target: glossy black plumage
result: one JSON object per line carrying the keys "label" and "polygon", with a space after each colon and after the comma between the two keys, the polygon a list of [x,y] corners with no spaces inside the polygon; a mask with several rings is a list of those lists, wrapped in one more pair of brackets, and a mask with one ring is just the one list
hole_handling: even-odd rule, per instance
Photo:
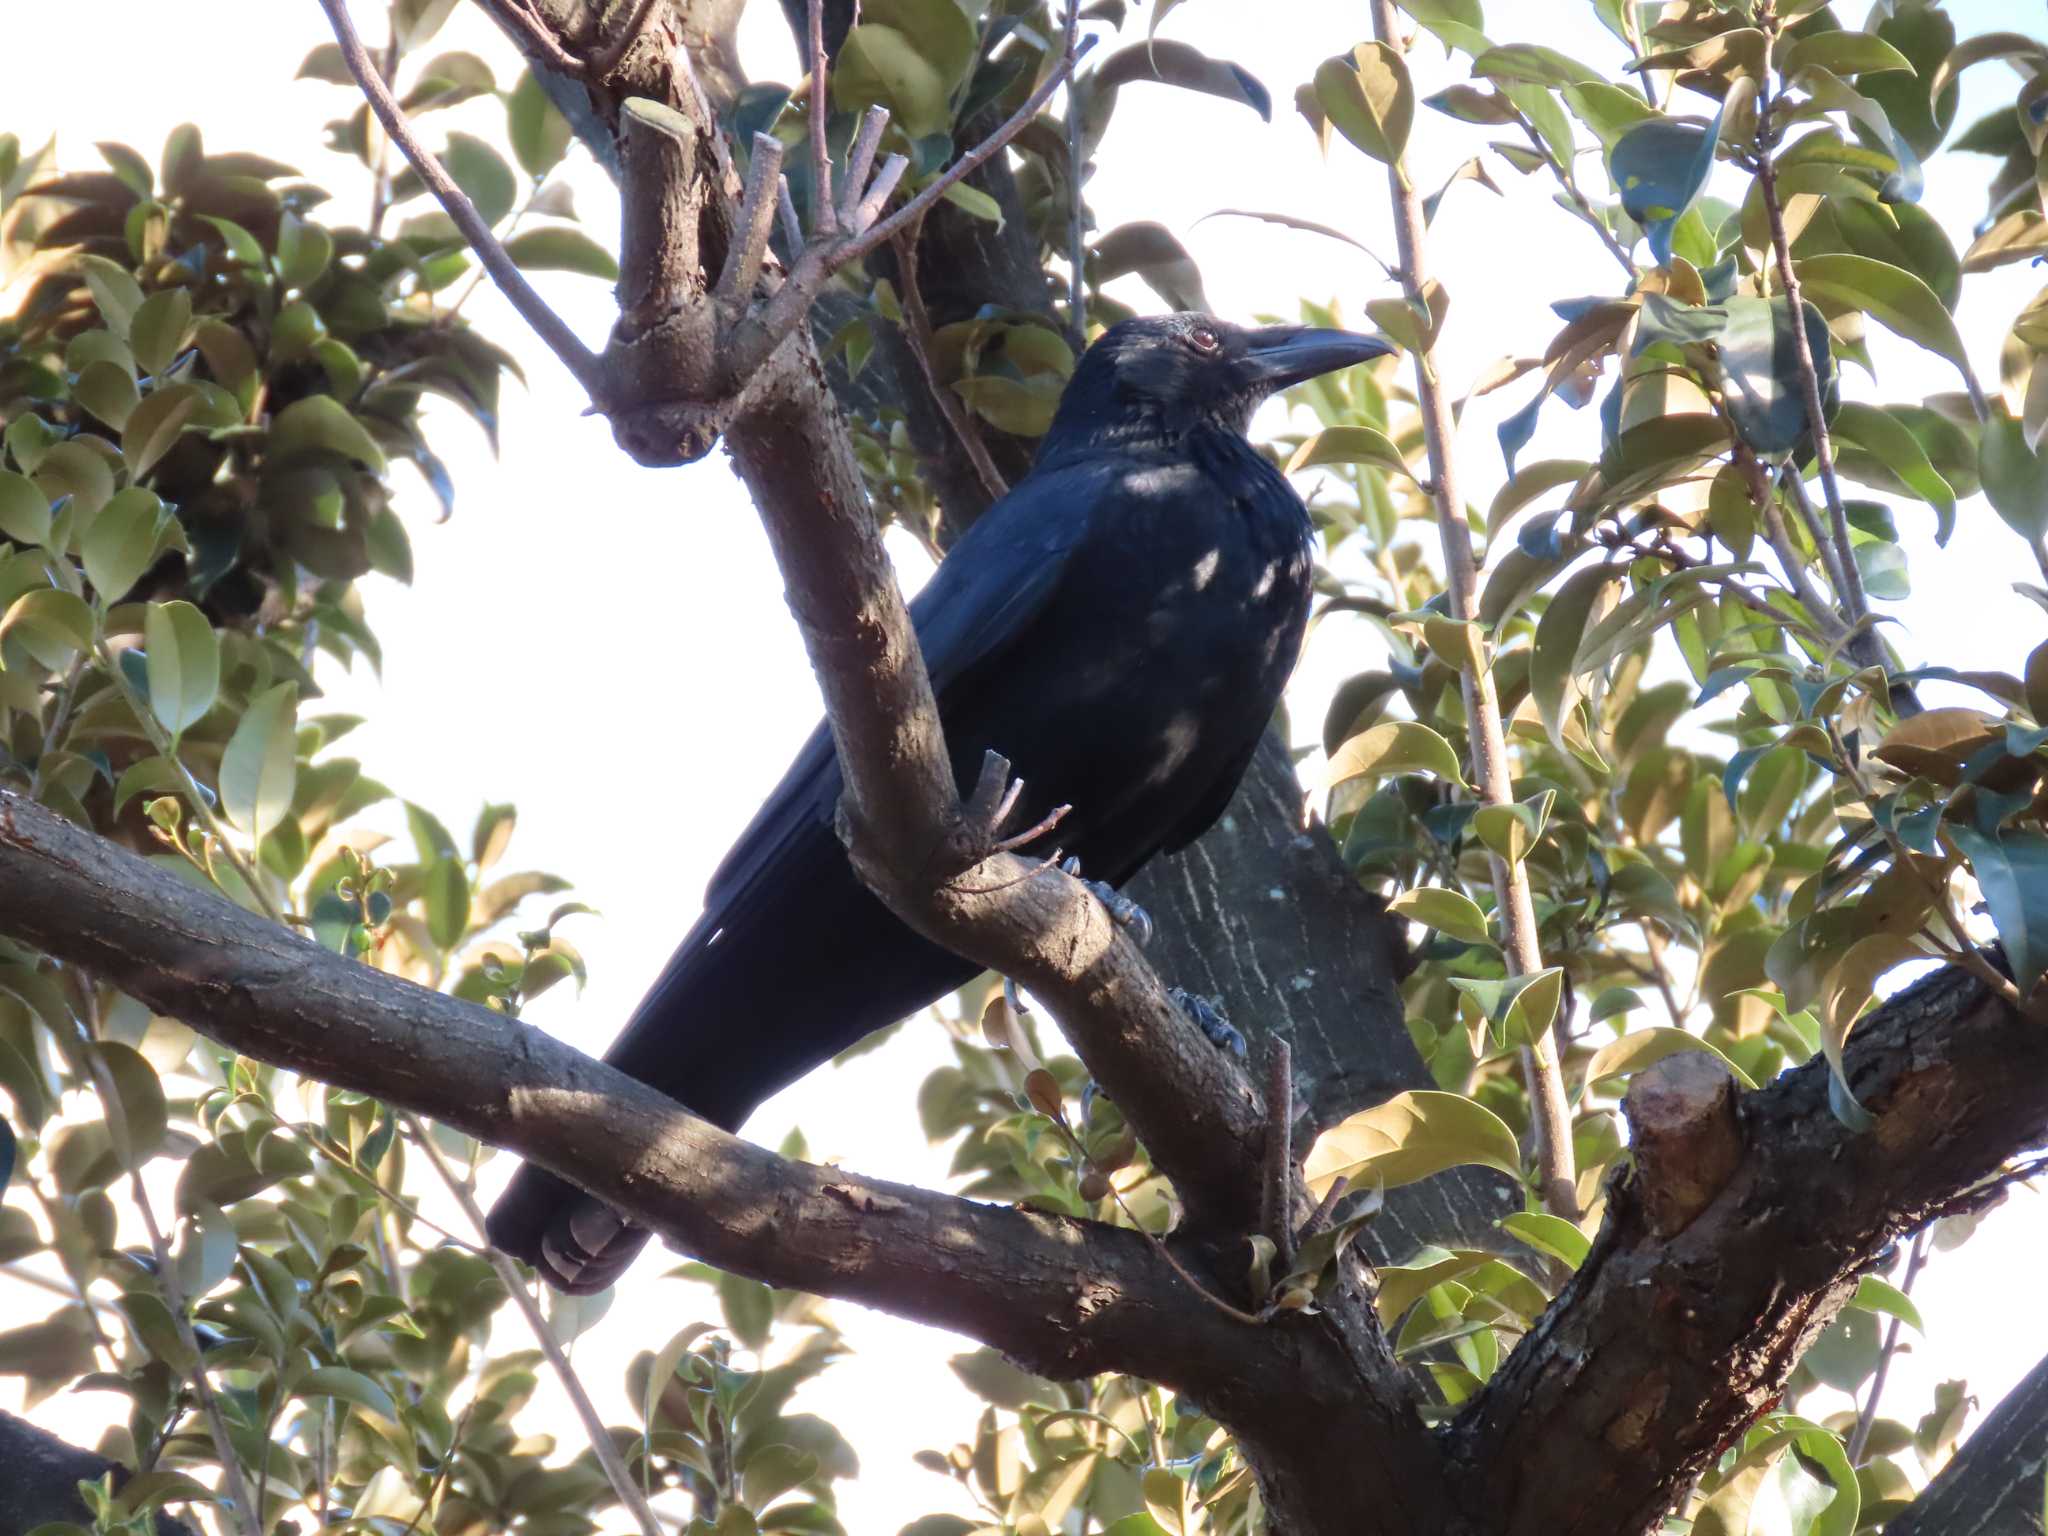
{"label": "glossy black plumage", "polygon": [[[911,606],[959,784],[971,786],[987,748],[1006,755],[1026,785],[1013,826],[1029,827],[1056,804],[1073,807],[1054,835],[1091,878],[1121,884],[1155,853],[1183,847],[1221,814],[1278,702],[1305,630],[1313,566],[1311,525],[1299,497],[1243,437],[1252,409],[1274,389],[1387,351],[1373,338],[1292,328],[1246,331],[1194,314],[1126,321],[1103,335],[1080,362],[1031,474],[973,525]],[[822,725],[714,875],[699,919],[605,1058],[730,1129],[766,1097],[848,1046],[964,984],[978,968],[914,934],[858,883],[832,827],[842,780]],[[566,1290],[593,1291],[616,1280],[645,1239],[562,1179],[525,1166],[490,1213],[490,1239]]]}

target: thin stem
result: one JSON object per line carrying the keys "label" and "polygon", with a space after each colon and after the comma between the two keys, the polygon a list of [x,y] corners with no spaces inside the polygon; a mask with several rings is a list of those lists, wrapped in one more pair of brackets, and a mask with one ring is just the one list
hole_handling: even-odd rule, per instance
{"label": "thin stem", "polygon": [[[1477,568],[1452,449],[1454,422],[1430,349],[1414,354],[1414,371],[1445,565],[1450,616],[1467,621],[1476,613]],[[1554,1033],[1547,1030],[1521,1052],[1536,1140],[1536,1154],[1543,1202],[1552,1213],[1574,1221],[1578,1214],[1571,1119]],[[1497,694],[1490,669],[1464,670],[1462,683],[1475,775],[1483,798],[1490,804],[1512,804],[1511,774]],[[1531,891],[1523,865],[1491,855],[1492,879],[1502,920],[1505,952],[1511,972],[1521,976],[1543,968]],[[1387,168],[1403,285],[1411,303],[1421,303],[1425,280],[1424,223],[1420,201],[1401,159]],[[1403,51],[1392,0],[1372,0],[1373,27],[1377,39],[1397,52]]]}
{"label": "thin stem", "polygon": [[[588,1441],[616,1496],[640,1526],[643,1536],[665,1536],[662,1527],[621,1460],[614,1441],[536,1301],[528,1291],[511,1259],[492,1247],[487,1253],[496,1274],[523,1314],[546,1359],[563,1384],[584,1427]],[[401,1118],[406,1130],[480,1234],[485,1229],[485,1218],[470,1189],[447,1165],[418,1116],[407,1112]]]}
{"label": "thin stem", "polygon": [[1766,536],[1793,591],[1825,636],[1830,647],[1838,644],[1849,632],[1832,604],[1828,603],[1813,584],[1804,560],[1792,540],[1774,492],[1767,484],[1758,506],[1764,520]]}
{"label": "thin stem", "polygon": [[284,923],[283,910],[266,881],[235,846],[193,774],[179,756],[175,745],[149,706],[134,689],[104,640],[97,640],[96,653],[101,666],[112,679],[157,753],[176,768],[186,801],[203,822],[210,837],[273,922]]}
{"label": "thin stem", "polygon": [[1804,484],[1804,478],[1796,465],[1789,458],[1778,480],[1778,487],[1789,491],[1792,502],[1810,539],[1819,553],[1831,587],[1837,594],[1843,590],[1847,581],[1836,545],[1823,526]]}
{"label": "thin stem", "polygon": [[332,26],[344,61],[389,137],[433,193],[508,300],[576,378],[595,403],[602,404],[607,392],[602,362],[534,290],[473,205],[437,160],[418,140],[386,83],[369,57],[347,13],[346,0],[318,0]]}
{"label": "thin stem", "polygon": [[1291,1194],[1293,1097],[1291,1045],[1285,1036],[1273,1036],[1266,1087],[1266,1114],[1262,1228],[1275,1245],[1282,1270],[1292,1267],[1295,1251]]}
{"label": "thin stem", "polygon": [[[1077,357],[1087,346],[1085,286],[1085,208],[1082,190],[1083,159],[1079,92],[1070,84],[1066,97],[1065,126],[1069,189],[1070,339]],[[1068,0],[1063,52],[1070,80],[1076,59],[1080,0]]]}
{"label": "thin stem", "polygon": [[[149,1237],[157,1269],[157,1279],[183,1349],[193,1361],[190,1379],[220,1465],[223,1489],[233,1505],[243,1536],[262,1536],[262,1512],[251,1500],[240,1459],[229,1435],[226,1422],[208,1376],[201,1348],[187,1311],[187,1302],[177,1275],[176,1260],[155,1217],[139,1170],[130,1170],[131,1193]],[[99,1093],[109,1109],[109,1130],[114,1132],[119,1098],[110,1076],[97,1054],[88,1052],[88,1059]],[[121,1129],[119,1139],[125,1141],[125,1127]]]}
{"label": "thin stem", "polygon": [[824,43],[823,0],[808,0],[808,40],[810,72],[809,135],[813,169],[812,232],[814,237],[828,237],[837,231],[837,219],[832,197],[831,157],[827,137],[828,115],[828,67]]}
{"label": "thin stem", "polygon": [[1802,393],[1837,560],[1840,566],[1838,595],[1847,624],[1853,629],[1868,613],[1868,602],[1854,556],[1817,369],[1805,322],[1804,302],[1791,254],[1773,156],[1772,116],[1778,96],[1768,88],[1777,29],[1776,17],[1767,13],[1765,20],[1765,69],[1758,101],[1756,180],[1770,228],[1778,282],[1785,298]]}
{"label": "thin stem", "polygon": [[863,198],[863,190],[867,185],[881,139],[889,120],[888,109],[871,105],[865,113],[847,160],[844,197],[840,212],[841,221],[851,224]]}
{"label": "thin stem", "polygon": [[998,499],[1007,494],[1009,488],[959,395],[938,378],[931,352],[932,330],[918,282],[917,229],[912,229],[896,240],[903,334],[937,406],[958,439],[988,494]]}
{"label": "thin stem", "polygon": [[[1902,1320],[1896,1314],[1890,1318],[1880,1355],[1866,1399],[1862,1406],[1846,1448],[1847,1459],[1852,1467],[1860,1464],[1873,1429],[1880,1400],[1899,1340]],[[1908,1296],[1926,1261],[1931,1228],[1923,1227],[1913,1240],[1906,1270],[1899,1288]]]}
{"label": "thin stem", "polygon": [[1638,269],[1628,250],[1623,247],[1579,186],[1571,167],[1558,159],[1527,117],[1517,109],[1515,116],[1533,149],[1540,154],[1557,179],[1581,217],[1599,236],[1603,245],[1616,260],[1632,281]]}
{"label": "thin stem", "polygon": [[[835,239],[812,238],[790,276],[767,303],[756,308],[734,330],[728,350],[726,384],[731,389],[752,375],[799,322],[828,278],[835,272],[919,224],[953,186],[1001,150],[1034,119],[1094,40],[1085,38],[1000,128],[957,160],[896,212],[858,232]],[[901,157],[891,156],[863,201],[863,208],[876,201],[876,192],[902,172]]]}
{"label": "thin stem", "polygon": [[[390,140],[388,134],[380,136],[373,174],[372,197],[367,230],[373,238],[381,235],[383,223],[389,211],[391,186],[388,170]],[[390,37],[379,65],[380,77],[387,85],[395,80],[401,55],[398,25],[394,5],[390,23]]]}

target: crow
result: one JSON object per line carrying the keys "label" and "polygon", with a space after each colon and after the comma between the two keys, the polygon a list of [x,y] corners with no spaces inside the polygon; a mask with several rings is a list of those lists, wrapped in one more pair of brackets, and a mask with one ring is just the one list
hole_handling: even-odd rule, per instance
{"label": "crow", "polygon": [[[1253,411],[1271,392],[1391,351],[1385,341],[1333,329],[1238,327],[1198,313],[1130,319],[1107,329],[1078,362],[1029,474],[965,532],[910,608],[963,795],[990,749],[1010,759],[1025,788],[1010,825],[1029,829],[1058,805],[1071,807],[1050,839],[1077,858],[1114,912],[1130,906],[1113,892],[1155,854],[1186,846],[1222,814],[1274,713],[1301,646],[1311,601],[1315,539],[1305,505],[1245,435]],[[730,1131],[767,1097],[849,1046],[967,983],[979,968],[913,932],[860,883],[833,828],[842,782],[829,733],[820,725],[711,879],[703,911],[604,1059]],[[488,1238],[566,1292],[591,1293],[618,1279],[648,1236],[558,1176],[529,1164],[519,1170],[488,1216]]]}

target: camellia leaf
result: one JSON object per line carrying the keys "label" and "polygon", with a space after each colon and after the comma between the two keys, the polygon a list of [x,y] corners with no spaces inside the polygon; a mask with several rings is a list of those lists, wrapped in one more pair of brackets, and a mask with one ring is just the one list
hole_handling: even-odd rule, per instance
{"label": "camellia leaf", "polygon": [[54,672],[68,665],[73,655],[91,648],[94,630],[91,610],[81,597],[59,589],[43,587],[21,594],[0,616],[0,668],[5,665],[5,647],[10,643],[18,646],[36,663]]}
{"label": "camellia leaf", "polygon": [[296,781],[296,684],[284,681],[269,688],[250,702],[224,752],[219,777],[222,807],[235,824],[259,841],[278,825],[289,810]]}
{"label": "camellia leaf", "polygon": [[[2022,537],[2037,543],[2048,534],[2048,457],[2038,454],[2027,446],[2022,423],[1998,413],[1983,425],[1979,457],[1983,492],[2000,518]],[[2036,362],[2037,374],[2048,365]]]}
{"label": "camellia leaf", "polygon": [[[49,539],[52,509],[42,491],[29,479],[10,470],[0,469],[0,533],[19,544],[41,546]],[[22,420],[37,420],[32,415]]]}
{"label": "camellia leaf", "polygon": [[1210,307],[1203,291],[1199,269],[1181,242],[1163,225],[1149,220],[1119,226],[1098,239],[1086,259],[1088,275],[1099,284],[1129,273],[1136,273],[1168,304],[1178,310],[1207,311]]}
{"label": "camellia leaf", "polygon": [[1744,1088],[1753,1090],[1757,1085],[1735,1062],[1705,1040],[1684,1030],[1668,1026],[1654,1026],[1631,1032],[1601,1049],[1587,1066],[1585,1080],[1589,1086],[1608,1078],[1628,1076],[1672,1055],[1690,1051],[1703,1051],[1720,1059]]}
{"label": "camellia leaf", "polygon": [[[1843,1054],[1851,1028],[1872,996],[1879,976],[1899,964],[1924,957],[1924,952],[1904,933],[1870,933],[1858,939],[1835,960],[1821,984],[1813,1007],[1821,1029],[1822,1046],[1838,1088],[1839,1098],[1861,1111],[1847,1080]],[[2048,874],[2048,863],[2044,863],[2044,874]]]}
{"label": "camellia leaf", "polygon": [[896,124],[915,139],[944,132],[950,125],[948,83],[937,66],[920,50],[915,40],[895,28],[875,21],[863,21],[848,33],[831,70],[831,88],[835,107],[854,113],[870,105],[887,106]]}
{"label": "camellia leaf", "polygon": [[1538,623],[1529,670],[1530,691],[1551,742],[1560,753],[1566,750],[1562,729],[1567,712],[1577,700],[1571,691],[1578,671],[1573,664],[1583,639],[1603,599],[1621,583],[1621,568],[1599,563],[1576,572],[1555,592]]}
{"label": "camellia leaf", "polygon": [[273,459],[280,462],[306,452],[325,451],[362,464],[373,473],[382,473],[386,466],[385,455],[372,436],[338,400],[328,395],[310,395],[284,408],[271,423],[269,449]]}
{"label": "camellia leaf", "polygon": [[524,73],[506,101],[508,139],[522,170],[531,178],[545,177],[563,159],[574,134],[567,120],[550,99],[531,68]]}
{"label": "camellia leaf", "polygon": [[1967,369],[1967,353],[1953,318],[1935,293],[1921,278],[1899,267],[1859,255],[1835,252],[1801,258],[1797,273],[1804,296],[1821,306],[1861,310],[1884,326]]}
{"label": "camellia leaf", "polygon": [[1481,1104],[1458,1094],[1416,1089],[1353,1116],[1318,1137],[1304,1168],[1312,1192],[1320,1196],[1338,1176],[1347,1176],[1354,1187],[1379,1182],[1390,1189],[1424,1179],[1448,1167],[1472,1164],[1494,1168],[1519,1180],[1521,1171],[1520,1151],[1511,1128]]}
{"label": "camellia leaf", "polygon": [[79,539],[79,551],[87,576],[102,602],[111,605],[125,596],[156,558],[162,536],[171,520],[167,509],[153,491],[131,485],[111,498]]}
{"label": "camellia leaf", "polygon": [[1376,725],[1344,742],[1330,759],[1325,772],[1326,787],[1357,777],[1383,778],[1424,771],[1453,784],[1464,785],[1455,752],[1444,738],[1430,728],[1413,721],[1388,721]]}
{"label": "camellia leaf", "polygon": [[565,270],[612,281],[617,281],[619,271],[615,257],[582,231],[559,226],[523,230],[505,242],[505,250],[517,265],[526,270]]}
{"label": "camellia leaf", "polygon": [[1917,1307],[1905,1292],[1874,1275],[1865,1275],[1859,1281],[1858,1288],[1849,1305],[1883,1313],[1897,1318],[1924,1335],[1926,1327]]}
{"label": "camellia leaf", "polygon": [[482,139],[466,133],[450,133],[442,161],[449,175],[468,196],[487,225],[495,225],[510,213],[517,196],[517,183],[513,171],[496,149]]}
{"label": "camellia leaf", "polygon": [[1314,77],[1315,97],[1330,124],[1357,148],[1383,163],[1392,164],[1402,158],[1412,125],[1415,100],[1413,86],[1402,56],[1386,44],[1375,41],[1358,45],[1348,56],[1332,57],[1319,66]]}
{"label": "camellia leaf", "polygon": [[177,600],[149,606],[145,620],[145,639],[150,709],[175,740],[207,714],[217,696],[219,681],[219,650],[217,636],[205,615],[188,601]]}
{"label": "camellia leaf", "polygon": [[1672,256],[1672,238],[1679,219],[1697,198],[1711,172],[1720,128],[1719,115],[1707,126],[1661,117],[1646,120],[1622,132],[1608,153],[1609,171],[1628,215],[1642,225],[1658,264],[1668,266]]}
{"label": "camellia leaf", "polygon": [[1413,480],[1414,475],[1395,445],[1384,433],[1367,426],[1346,425],[1328,428],[1305,440],[1287,461],[1286,472],[1292,474],[1303,468],[1332,464],[1364,464],[1405,475]]}
{"label": "camellia leaf", "polygon": [[[1726,323],[1717,341],[1727,412],[1744,441],[1760,455],[1774,456],[1790,452],[1811,434],[1804,382],[1788,306],[1780,296],[1772,299],[1736,298],[1725,303]],[[1817,308],[1804,304],[1806,336],[1824,404],[1838,388],[1828,326]]]}
{"label": "camellia leaf", "polygon": [[1462,893],[1445,887],[1416,887],[1400,894],[1387,904],[1388,911],[1470,943],[1483,944],[1491,942],[1486,918],[1476,903]]}
{"label": "camellia leaf", "polygon": [[345,1367],[316,1367],[297,1380],[295,1391],[300,1397],[326,1397],[345,1401],[396,1424],[398,1413],[388,1394],[367,1375]]}
{"label": "camellia leaf", "polygon": [[1519,1212],[1504,1218],[1497,1225],[1529,1246],[1557,1258],[1575,1270],[1580,1266],[1590,1251],[1591,1241],[1571,1222],[1561,1217],[1539,1212]]}
{"label": "camellia leaf", "polygon": [[1272,96],[1263,84],[1241,65],[1209,57],[1190,45],[1175,40],[1155,39],[1126,46],[1107,57],[1088,83],[1098,89],[1114,90],[1128,83],[1156,81],[1242,103],[1270,121]]}
{"label": "camellia leaf", "polygon": [[1958,819],[1945,827],[1957,849],[1969,862],[2023,995],[2032,990],[2048,967],[2048,836],[2032,830],[2008,829],[1993,838]]}

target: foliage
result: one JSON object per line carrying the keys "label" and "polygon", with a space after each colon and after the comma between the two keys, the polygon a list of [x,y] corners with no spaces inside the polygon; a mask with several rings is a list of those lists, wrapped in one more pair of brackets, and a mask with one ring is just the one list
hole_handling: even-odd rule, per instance
{"label": "foliage", "polygon": [[[1293,97],[1329,154],[1361,150],[1362,199],[1421,137],[1471,135],[1475,157],[1425,207],[1494,171],[1544,178],[1619,267],[1553,304],[1561,326],[1542,358],[1510,359],[1466,392],[1529,391],[1499,430],[1506,483],[1467,517],[1487,567],[1475,615],[1455,617],[1413,527],[1434,520],[1425,438],[1403,358],[1300,385],[1273,456],[1315,479],[1324,617],[1362,615],[1361,666],[1327,705],[1319,805],[1351,871],[1418,931],[1407,1023],[1437,1085],[1354,1116],[1317,1147],[1309,1172],[1369,1189],[1285,1277],[1255,1254],[1238,1302],[1303,1307],[1386,1187],[1465,1161],[1526,1172],[1531,1113],[1517,1048],[1553,1028],[1565,1039],[1581,1216],[1511,1215],[1496,1246],[1420,1251],[1380,1270],[1380,1317],[1447,1416],[1501,1365],[1598,1232],[1628,1077],[1674,1051],[1713,1051],[1748,1085],[1841,1046],[1889,971],[1996,936],[2015,992],[2048,970],[2048,645],[1993,673],[1897,666],[1868,606],[1906,595],[1902,517],[1949,532],[1980,492],[2048,577],[2048,289],[2012,320],[1995,392],[1974,378],[1954,317],[1967,277],[2048,254],[2042,177],[2048,48],[2018,35],[1967,38],[1928,0],[1880,4],[1860,31],[1813,1],[1593,5],[1617,43],[1600,67],[1487,31],[1479,0],[1403,0],[1466,78],[1421,99],[1400,52],[1369,41],[1319,67]],[[498,872],[514,814],[488,807],[464,847],[424,808],[404,805],[413,849],[396,854],[359,819],[391,793],[332,749],[355,721],[310,713],[313,653],[382,664],[355,583],[411,574],[388,465],[408,459],[449,511],[454,492],[419,423],[424,393],[453,400],[491,432],[506,357],[461,319],[470,258],[438,211],[382,226],[423,188],[394,175],[361,107],[330,126],[372,174],[371,215],[353,228],[289,168],[174,134],[158,165],[109,144],[104,171],[62,173],[0,137],[0,250],[24,296],[0,332],[0,772],[50,806],[371,963],[509,1010],[581,970],[562,906],[508,937],[522,902],[565,889],[554,875]],[[147,1474],[94,1509],[107,1530],[156,1503],[209,1500],[217,1450],[192,1383],[214,1380],[231,1455],[271,1524],[575,1534],[616,1499],[597,1461],[516,1429],[539,1356],[486,1348],[505,1294],[483,1258],[417,1216],[423,1146],[384,1106],[203,1049],[186,1030],[30,952],[0,951],[0,1077],[12,1106],[0,1262],[54,1259],[71,1294],[43,1320],[0,1334],[0,1363],[41,1397],[77,1382],[126,1393],[132,1415],[105,1449]],[[1052,1384],[978,1350],[955,1367],[987,1406],[963,1442],[920,1458],[982,1512],[917,1519],[904,1535],[1098,1528],[1121,1535],[1262,1530],[1259,1495],[1231,1437],[1196,1405],[1127,1377]],[[640,1423],[612,1436],[642,1487],[687,1494],[695,1531],[837,1531],[831,1484],[857,1470],[839,1429],[787,1407],[842,1346],[819,1303],[686,1265],[718,1294],[722,1326],[693,1323],[631,1370]],[[983,980],[960,998],[953,1061],[922,1085],[917,1109],[965,1194],[1165,1232],[1177,1207],[1119,1113]],[[1696,1529],[1742,1530],[1770,1474],[1803,1534],[1876,1529],[1953,1448],[1971,1399],[1955,1382],[1916,1428],[1877,1414],[1884,1329],[1920,1325],[1905,1292],[1872,1278],[1802,1362],[1785,1400],[1707,1470],[1689,1513]],[[1013,109],[1055,64],[1058,21],[1044,5],[869,0],[832,78],[831,142],[879,102],[915,185],[938,174],[971,123]],[[1080,75],[1072,124],[1045,115],[1012,146],[1018,200],[1040,266],[1067,262],[1089,162],[1128,84],[1159,81],[1269,114],[1269,91],[1240,68],[1151,34],[1173,7],[1160,0],[1147,31]],[[478,136],[450,134],[444,160],[523,265],[616,276],[554,181],[570,132],[530,75],[504,94],[511,159]],[[1042,434],[1075,352],[1048,317],[993,308],[917,340],[981,431]],[[1090,330],[1129,312],[1101,287],[1134,272],[1169,304],[1201,304],[1201,273],[1170,231],[1138,223],[1093,234],[1079,278]],[[939,509],[898,404],[868,400],[854,427],[876,506],[936,539]],[[394,5],[414,117],[499,89],[485,61],[459,52],[409,64],[449,6]],[[1913,201],[1943,150],[1993,158],[1986,223],[1963,248]],[[897,280],[848,273],[831,354],[856,377],[908,310]],[[1490,670],[1510,731],[1513,803],[1475,796],[1461,675]],[[1959,387],[1926,399],[1867,399],[1872,323],[1940,357]],[[155,1159],[182,1163],[160,1253],[115,1251],[117,1189]],[[1527,873],[1545,967],[1511,976],[1501,947],[1500,863]],[[1408,350],[1427,352],[1455,307],[1440,286],[1361,307]],[[731,127],[805,141],[809,100],[757,83],[730,106]],[[2016,105],[1957,130],[1955,76],[1994,59],[2021,73]],[[1538,457],[1545,422],[1598,399],[1596,458]],[[1819,1385],[1861,1397],[1866,1424],[1798,1412]],[[472,1174],[485,1149],[432,1129],[432,1150]],[[1003,207],[962,185],[954,213],[999,223]],[[346,85],[338,53],[319,47],[302,73]],[[1853,1128],[1870,1117],[1838,1076],[1835,1111]],[[811,201],[808,156],[789,154],[794,196]]]}

